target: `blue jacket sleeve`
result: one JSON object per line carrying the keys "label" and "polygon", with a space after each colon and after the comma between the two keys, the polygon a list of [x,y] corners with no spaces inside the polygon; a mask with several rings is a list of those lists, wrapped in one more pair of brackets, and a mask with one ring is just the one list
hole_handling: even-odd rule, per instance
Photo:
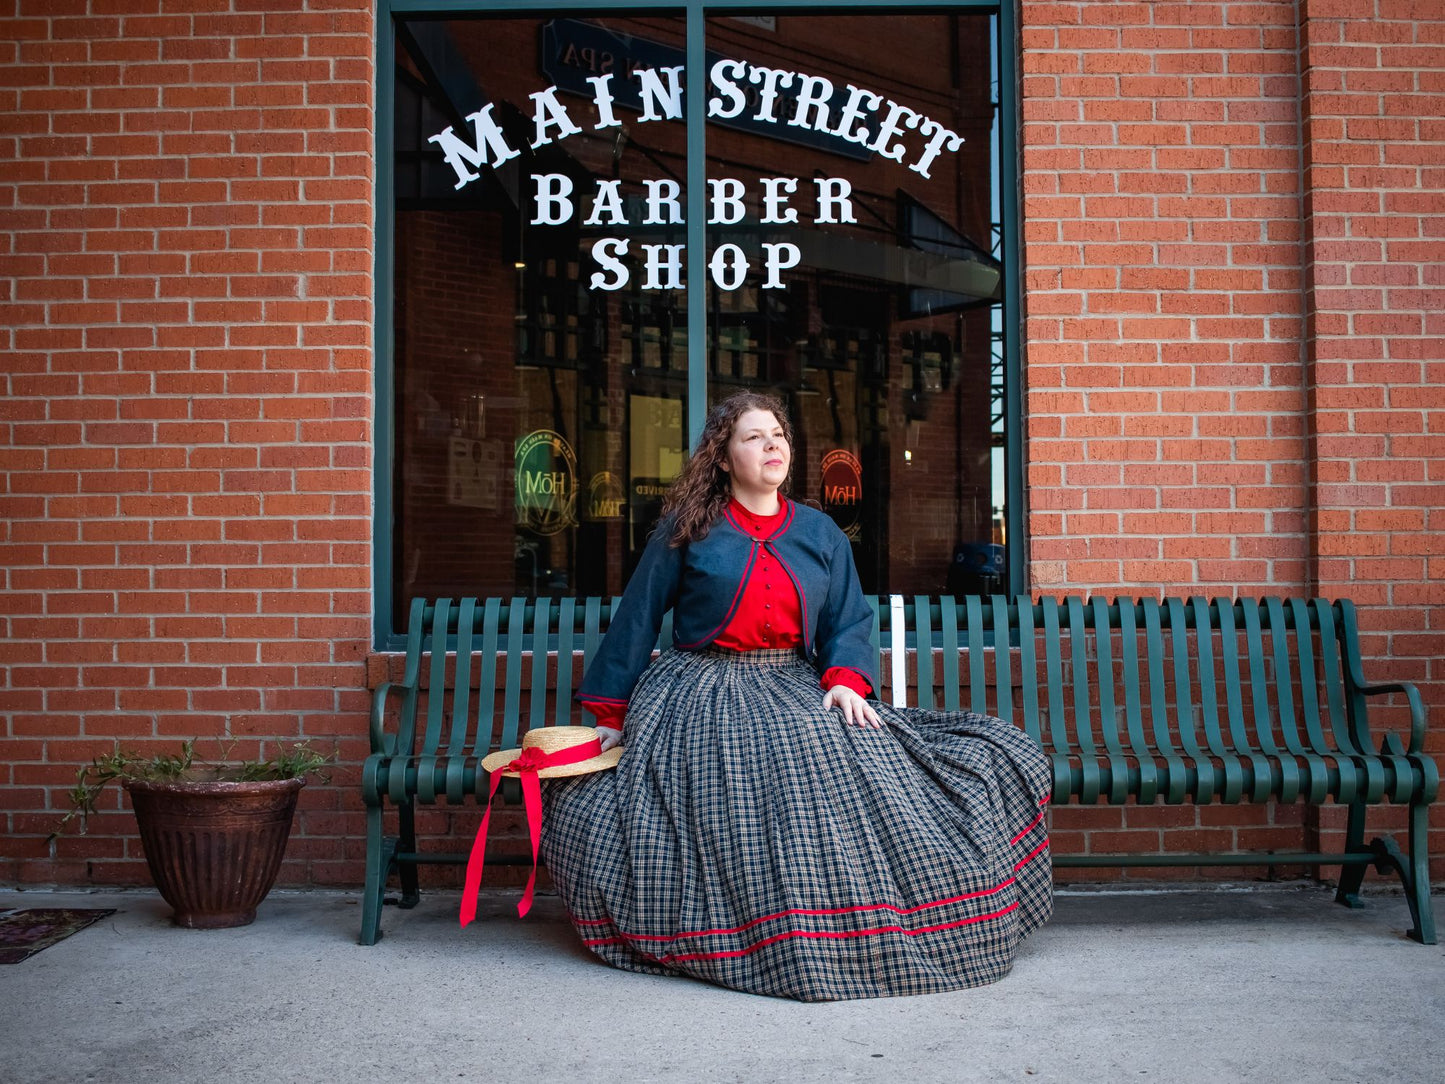
{"label": "blue jacket sleeve", "polygon": [[626,704],[639,677],[650,661],[664,615],[675,604],[686,548],[669,546],[670,524],[665,520],[654,531],[611,619],[603,640],[589,666],[576,695],[579,700],[617,704]]}
{"label": "blue jacket sleeve", "polygon": [[829,565],[829,583],[826,601],[819,611],[816,638],[819,671],[825,673],[832,667],[846,667],[863,675],[875,691],[878,687],[876,672],[876,652],[871,640],[873,613],[863,594],[852,555],[852,547],[846,536],[839,530]]}

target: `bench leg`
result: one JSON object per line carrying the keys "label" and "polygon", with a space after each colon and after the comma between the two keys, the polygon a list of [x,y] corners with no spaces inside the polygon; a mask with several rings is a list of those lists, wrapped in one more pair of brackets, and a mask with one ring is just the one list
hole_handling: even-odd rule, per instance
{"label": "bench leg", "polygon": [[362,921],[359,943],[366,946],[373,945],[382,937],[380,926],[385,886],[395,851],[395,841],[387,841],[383,834],[383,811],[380,805],[367,807],[367,836],[366,877],[362,905]]}
{"label": "bench leg", "polygon": [[1410,811],[1409,842],[1415,905],[1412,909],[1416,928],[1411,934],[1423,944],[1432,945],[1437,943],[1433,910],[1431,899],[1428,844],[1429,821],[1427,804],[1422,802],[1412,803]]}
{"label": "bench leg", "polygon": [[[1350,908],[1360,908],[1364,906],[1358,895],[1368,866],[1363,863],[1342,866],[1335,901]],[[1356,802],[1349,805],[1345,852],[1358,853],[1365,849],[1364,835],[1366,808],[1364,803]]]}
{"label": "bench leg", "polygon": [[1409,812],[1409,863],[1410,873],[1406,885],[1406,892],[1414,927],[1407,933],[1411,938],[1429,946],[1437,943],[1431,898],[1428,856],[1428,805],[1423,802],[1413,802]]}
{"label": "bench leg", "polygon": [[1407,861],[1393,837],[1378,837],[1370,842],[1376,856],[1375,869],[1382,873],[1394,872],[1401,878],[1413,925],[1406,936],[1429,946],[1437,943],[1430,893],[1427,840],[1428,826],[1428,804],[1421,802],[1411,803],[1409,814],[1409,838],[1410,854]]}
{"label": "bench leg", "polygon": [[[402,862],[398,864],[402,895],[398,905],[404,909],[414,908],[419,902],[419,883],[417,862]],[[409,854],[416,854],[415,807],[411,801],[399,806],[400,834],[399,845],[400,850]]]}

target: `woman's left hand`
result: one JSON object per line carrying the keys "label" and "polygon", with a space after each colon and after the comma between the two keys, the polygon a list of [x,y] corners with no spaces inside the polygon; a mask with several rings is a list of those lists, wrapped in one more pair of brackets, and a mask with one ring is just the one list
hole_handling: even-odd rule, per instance
{"label": "woman's left hand", "polygon": [[844,716],[845,721],[854,726],[863,727],[881,728],[882,724],[876,711],[861,695],[844,685],[838,685],[828,690],[823,699],[823,707],[826,711],[837,707]]}

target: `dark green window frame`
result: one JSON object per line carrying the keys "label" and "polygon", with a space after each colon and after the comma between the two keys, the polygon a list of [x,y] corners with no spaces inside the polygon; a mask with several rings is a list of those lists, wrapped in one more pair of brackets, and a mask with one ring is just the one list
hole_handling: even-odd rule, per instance
{"label": "dark green window frame", "polygon": [[[718,12],[774,14],[949,10],[967,10],[996,16],[999,75],[999,162],[1001,253],[1005,268],[1002,323],[1005,426],[1005,520],[1008,538],[1023,541],[1023,436],[1021,326],[1021,286],[1018,127],[1017,19],[1013,3],[992,0],[833,0],[827,3],[772,0],[764,6],[744,0],[572,0],[378,0],[376,88],[375,350],[373,595],[375,603],[373,643],[378,650],[402,650],[406,638],[394,630],[392,595],[394,438],[393,295],[394,218],[393,145],[394,97],[392,71],[396,16],[455,16],[476,13],[586,14],[653,11],[686,14],[688,71],[705,70],[705,17]],[[687,281],[706,281],[706,94],[686,96],[687,154]],[[707,402],[706,290],[688,291],[688,443],[693,445],[700,433]],[[1024,583],[1023,545],[1014,543],[1006,548],[1009,589],[1020,592]]]}

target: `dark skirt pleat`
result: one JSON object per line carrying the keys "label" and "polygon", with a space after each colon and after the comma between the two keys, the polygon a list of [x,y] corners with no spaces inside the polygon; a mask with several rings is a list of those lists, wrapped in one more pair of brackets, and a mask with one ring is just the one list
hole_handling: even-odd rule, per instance
{"label": "dark skirt pleat", "polygon": [[624,729],[625,754],[615,770],[546,783],[543,853],[575,926],[589,948],[614,967],[650,973],[684,973],[739,990],[813,1000],[927,993],[989,983],[1007,973],[1022,938],[1051,916],[1052,891],[1045,811],[1050,785],[1049,763],[1035,741],[1007,722],[976,714],[876,707],[886,726],[880,730],[849,727],[837,712],[825,712],[816,672],[794,653],[776,651],[742,654],[668,651],[647,670],[634,693]]}

